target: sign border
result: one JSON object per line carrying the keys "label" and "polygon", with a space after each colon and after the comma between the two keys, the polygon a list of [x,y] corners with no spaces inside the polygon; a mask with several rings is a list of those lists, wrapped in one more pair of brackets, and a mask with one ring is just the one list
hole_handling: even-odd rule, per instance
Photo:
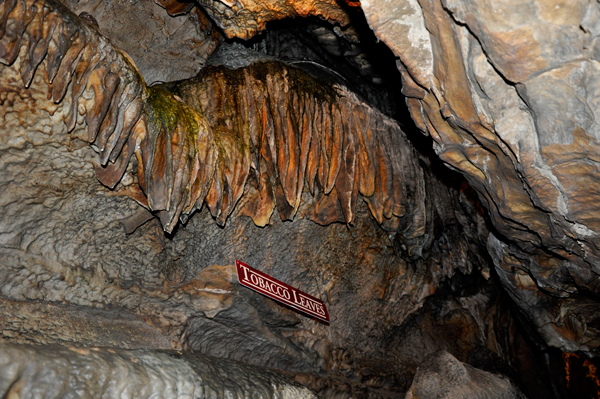
{"label": "sign border", "polygon": [[[236,271],[238,275],[238,282],[243,286],[268,297],[274,300],[292,308],[304,314],[323,322],[329,324],[330,320],[329,313],[326,304],[321,300],[283,282],[273,277],[254,268],[243,262],[236,260]],[[293,301],[278,297],[269,291],[253,285],[243,282],[240,274],[243,272],[242,267],[246,267],[254,273],[269,281],[288,289],[293,293],[295,292],[300,294],[308,299],[317,303],[322,304],[325,314],[324,316],[318,314],[303,308]]]}

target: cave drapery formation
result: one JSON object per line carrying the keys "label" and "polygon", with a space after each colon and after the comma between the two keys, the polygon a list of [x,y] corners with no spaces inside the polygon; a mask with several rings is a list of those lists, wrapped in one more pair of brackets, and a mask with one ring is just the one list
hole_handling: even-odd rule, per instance
{"label": "cave drapery formation", "polygon": [[[0,391],[4,396],[34,397],[37,388],[58,396],[87,389],[93,395],[235,397],[366,397],[458,395],[521,397],[557,397],[594,394],[600,387],[594,376],[599,343],[597,186],[597,42],[600,6],[596,1],[542,2],[444,0],[273,2],[200,0],[197,4],[163,0],[118,6],[152,14],[166,32],[157,50],[170,66],[163,69],[138,47],[145,29],[129,37],[110,37],[113,3],[7,0],[0,2],[0,186],[0,249],[3,259],[0,268]],[[336,56],[364,60],[359,34],[352,27],[360,8],[375,36],[395,54],[408,110],[417,128],[406,134],[377,98],[389,92],[371,83],[365,85],[376,94],[354,93],[350,78],[320,64],[316,71],[300,67],[321,53],[306,49],[301,62],[281,62],[289,36],[306,46],[309,39],[291,28],[243,47],[224,38],[250,39],[267,28],[267,22],[290,17],[315,16],[330,22],[308,28],[324,48],[321,62]],[[326,301],[333,319],[329,326],[304,318],[236,285],[232,263],[236,256]],[[75,364],[95,372],[81,374]],[[170,39],[184,50],[169,49]]]}

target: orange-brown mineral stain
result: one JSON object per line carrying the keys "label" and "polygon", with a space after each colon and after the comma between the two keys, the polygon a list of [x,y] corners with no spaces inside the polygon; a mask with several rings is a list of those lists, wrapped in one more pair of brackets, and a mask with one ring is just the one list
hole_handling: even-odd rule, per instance
{"label": "orange-brown mineral stain", "polygon": [[574,354],[566,353],[562,353],[562,357],[565,364],[565,375],[567,388],[569,387],[570,383],[570,373],[571,373],[570,369],[570,365],[571,357],[574,357],[578,358],[578,356]]}
{"label": "orange-brown mineral stain", "polygon": [[340,2],[341,2],[348,6],[353,7],[360,7],[361,5],[360,1],[346,0],[340,0]]}
{"label": "orange-brown mineral stain", "polygon": [[[572,375],[572,372],[579,369],[578,367],[583,367],[585,375],[585,379],[590,379],[596,389],[596,393],[594,397],[600,398],[600,379],[598,375],[598,369],[592,360],[588,359],[582,361],[578,355],[569,353],[562,353],[562,357],[564,364],[566,387],[570,388],[571,379],[576,377],[578,373]],[[575,370],[571,368],[575,366]],[[575,383],[574,387],[578,385]]]}
{"label": "orange-brown mineral stain", "polygon": [[593,381],[595,386],[597,390],[596,398],[600,398],[600,380],[598,377],[598,371],[596,365],[593,364],[591,360],[586,360],[583,362],[583,366],[588,369],[588,371],[586,375],[588,377]]}

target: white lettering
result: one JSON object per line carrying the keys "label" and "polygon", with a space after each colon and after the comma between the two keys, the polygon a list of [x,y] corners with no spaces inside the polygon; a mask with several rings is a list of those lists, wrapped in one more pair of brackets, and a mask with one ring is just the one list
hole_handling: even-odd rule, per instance
{"label": "white lettering", "polygon": [[265,281],[259,276],[257,276],[259,286],[264,289],[265,289],[269,286],[267,285],[266,287]]}
{"label": "white lettering", "polygon": [[241,264],[239,266],[243,269],[244,273],[244,278],[242,278],[246,281],[248,281],[248,267],[245,266]]}
{"label": "white lettering", "polygon": [[240,276],[240,282],[244,281],[248,286],[254,286],[260,292],[262,292],[271,297],[282,302],[290,304],[307,313],[322,319],[328,320],[327,314],[327,310],[324,304],[320,301],[307,296],[300,291],[296,289],[274,280],[271,276],[264,276],[259,272],[241,262],[236,261],[238,267],[238,273]]}
{"label": "white lettering", "polygon": [[250,277],[251,282],[256,286],[259,286],[259,283],[257,278],[255,274],[251,274]]}
{"label": "white lettering", "polygon": [[324,316],[325,316],[325,312],[322,304],[317,304],[317,307],[316,312],[321,315]]}

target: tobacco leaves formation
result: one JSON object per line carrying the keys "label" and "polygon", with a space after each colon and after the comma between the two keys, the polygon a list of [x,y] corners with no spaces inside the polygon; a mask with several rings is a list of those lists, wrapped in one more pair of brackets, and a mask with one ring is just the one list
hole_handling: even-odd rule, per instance
{"label": "tobacco leaves formation", "polygon": [[23,85],[29,86],[39,66],[50,86],[49,98],[59,104],[66,94],[71,96],[72,109],[65,121],[70,131],[78,124],[78,114],[83,115],[87,128],[87,141],[95,146],[100,156],[95,175],[104,184],[113,189],[123,176],[133,154],[137,160],[137,178],[141,190],[129,190],[128,194],[158,215],[165,230],[171,233],[180,218],[184,220],[205,203],[219,224],[223,224],[243,196],[241,213],[252,217],[257,225],[267,225],[275,208],[283,220],[291,219],[299,212],[322,224],[337,222],[353,223],[359,193],[366,200],[374,217],[386,228],[397,231],[409,240],[423,238],[428,219],[423,208],[405,210],[404,204],[423,201],[404,201],[409,197],[424,197],[425,188],[403,183],[418,180],[420,169],[402,166],[403,151],[413,152],[398,124],[367,105],[343,87],[324,83],[295,68],[274,62],[257,63],[237,70],[215,67],[207,68],[197,79],[170,85],[147,87],[129,57],[116,49],[92,27],[86,24],[56,1],[11,0],[0,3],[0,61],[10,66],[18,57]]}

